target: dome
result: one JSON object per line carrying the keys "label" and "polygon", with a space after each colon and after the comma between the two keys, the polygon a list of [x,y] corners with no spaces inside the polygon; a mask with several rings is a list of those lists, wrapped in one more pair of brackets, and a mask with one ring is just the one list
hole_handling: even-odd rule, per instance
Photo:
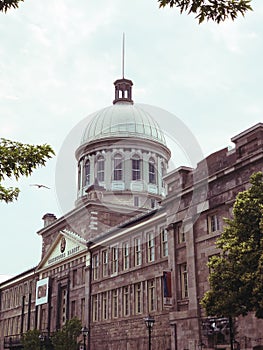
{"label": "dome", "polygon": [[106,138],[117,137],[134,137],[151,140],[162,144],[166,146],[166,143],[164,135],[158,124],[150,114],[140,107],[130,102],[120,101],[111,106],[94,113],[93,118],[84,131],[81,142],[81,144]]}

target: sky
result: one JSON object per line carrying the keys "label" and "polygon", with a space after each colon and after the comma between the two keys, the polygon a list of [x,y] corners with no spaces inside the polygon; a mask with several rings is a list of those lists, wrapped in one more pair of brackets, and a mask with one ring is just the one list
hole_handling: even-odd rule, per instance
{"label": "sky", "polygon": [[[263,78],[262,58],[263,54],[263,0],[252,0],[253,11],[233,22],[229,20],[219,25],[211,22],[199,25],[193,16],[179,13],[177,9],[159,9],[157,0],[103,0],[99,1],[85,0],[25,0],[18,9],[0,13],[0,105],[1,137],[32,144],[51,144],[57,155],[43,168],[37,169],[31,177],[4,183],[10,186],[19,186],[21,191],[18,201],[8,204],[0,202],[0,275],[15,275],[37,265],[41,255],[41,238],[36,232],[43,227],[42,217],[46,213],[54,213],[58,218],[68,210],[73,209],[76,191],[74,150],[78,147],[83,130],[94,112],[110,105],[114,97],[114,81],[122,76],[122,36],[125,31],[125,77],[133,80],[133,98],[136,103],[156,106],[168,112],[164,118],[157,115],[159,125],[164,129],[169,145],[172,139],[172,168],[182,165],[189,165],[189,154],[183,155],[185,146],[175,141],[179,122],[191,134],[192,144],[198,146],[203,157],[225,147],[233,147],[230,138],[261,121],[263,113],[262,84]],[[36,183],[47,185],[50,189],[29,186]],[[70,193],[66,202],[61,191]]]}

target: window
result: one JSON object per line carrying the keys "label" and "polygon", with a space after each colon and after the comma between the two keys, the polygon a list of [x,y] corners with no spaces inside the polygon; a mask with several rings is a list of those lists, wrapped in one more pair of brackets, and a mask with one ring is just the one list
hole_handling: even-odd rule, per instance
{"label": "window", "polygon": [[183,299],[188,298],[188,278],[187,265],[188,264],[184,263],[180,265],[179,266],[180,278],[181,294],[181,298]]}
{"label": "window", "polygon": [[149,183],[152,184],[156,184],[156,175],[155,162],[153,158],[152,157],[149,161]]}
{"label": "window", "polygon": [[104,182],[105,178],[105,161],[103,156],[100,156],[97,161],[97,178],[99,182]]}
{"label": "window", "polygon": [[117,318],[118,316],[118,289],[114,289],[112,292],[112,314],[113,318]]}
{"label": "window", "polygon": [[208,233],[211,233],[219,230],[219,223],[218,216],[215,214],[208,216]]}
{"label": "window", "polygon": [[129,292],[129,286],[125,286],[123,289],[123,314],[124,316],[128,316],[130,312],[129,305],[130,307]]}
{"label": "window", "polygon": [[123,167],[122,156],[120,154],[116,154],[114,158],[114,173],[113,180],[117,181],[121,181],[123,177],[122,172],[123,174]]}
{"label": "window", "polygon": [[73,287],[77,286],[77,269],[74,269],[73,272]]}
{"label": "window", "polygon": [[161,231],[161,253],[162,257],[167,257],[168,255],[168,239],[167,230],[164,228],[162,228]]}
{"label": "window", "polygon": [[81,301],[81,320],[82,324],[84,324],[85,316],[85,298],[82,298]]}
{"label": "window", "polygon": [[150,280],[149,282],[148,280],[148,307],[150,313],[156,309],[155,302],[156,299],[155,294],[155,282],[154,280]]}
{"label": "window", "polygon": [[148,249],[148,262],[153,262],[155,259],[155,242],[154,233],[152,232],[148,234],[148,239],[147,243]]}
{"label": "window", "polygon": [[177,237],[177,241],[180,245],[180,243],[184,243],[185,241],[185,235],[184,228],[182,224],[183,223],[179,223],[176,227]]}
{"label": "window", "polygon": [[85,284],[85,266],[82,266],[81,271],[81,284]]}
{"label": "window", "polygon": [[93,257],[93,279],[96,280],[97,280],[99,276],[98,277],[99,269],[99,258],[98,254],[95,254]]}
{"label": "window", "polygon": [[162,161],[161,165],[161,169],[162,183],[162,187],[165,188],[165,183],[163,179],[164,176],[166,171],[164,163]]}
{"label": "window", "polygon": [[134,196],[134,206],[139,207],[139,197],[138,196]]}
{"label": "window", "polygon": [[107,292],[103,292],[102,295],[102,319],[104,320],[108,319],[108,294]]}
{"label": "window", "polygon": [[115,247],[113,247],[112,250],[112,274],[117,273],[118,271],[118,250],[117,246]]}
{"label": "window", "polygon": [[137,314],[142,312],[142,302],[141,300],[142,296],[141,283],[137,283],[135,286],[135,313]]}
{"label": "window", "polygon": [[141,265],[142,261],[141,243],[141,239],[139,238],[135,238],[134,245],[135,255],[134,253],[135,261],[135,266],[137,266]]}
{"label": "window", "polygon": [[85,170],[84,185],[86,186],[90,185],[90,162],[88,159],[85,163]]}
{"label": "window", "polygon": [[[98,294],[97,294],[93,296],[92,301],[92,317],[93,321],[98,321]],[[82,323],[83,325],[83,322]]]}
{"label": "window", "polygon": [[132,180],[141,180],[141,166],[142,162],[139,156],[138,155],[134,155],[132,159]]}
{"label": "window", "polygon": [[108,274],[108,252],[109,251],[106,250],[102,251],[102,257],[103,265],[103,269],[102,274],[103,272],[103,277],[107,276]]}
{"label": "window", "polygon": [[72,301],[71,302],[71,318],[75,317],[76,315],[76,301],[74,300]]}
{"label": "window", "polygon": [[123,244],[123,269],[126,270],[129,268],[129,246],[128,242],[127,242]]}

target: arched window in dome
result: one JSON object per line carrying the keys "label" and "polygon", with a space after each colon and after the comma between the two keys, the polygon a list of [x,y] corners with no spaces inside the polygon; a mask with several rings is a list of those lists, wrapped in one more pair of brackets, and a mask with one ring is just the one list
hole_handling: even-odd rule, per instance
{"label": "arched window in dome", "polygon": [[84,175],[85,173],[84,180],[84,186],[86,186],[90,185],[90,161],[88,160],[86,160],[84,167]]}
{"label": "arched window in dome", "polygon": [[152,184],[156,184],[156,171],[155,160],[152,158],[150,158],[149,161],[149,183]]}
{"label": "arched window in dome", "polygon": [[97,178],[99,182],[104,182],[105,180],[105,160],[103,156],[99,156],[97,160]]}
{"label": "arched window in dome", "polygon": [[80,190],[81,186],[81,166],[79,163],[78,168],[78,190]]}
{"label": "arched window in dome", "polygon": [[132,180],[141,180],[142,178],[142,161],[139,155],[135,154],[132,158],[131,160],[132,162]]}
{"label": "arched window in dome", "polygon": [[122,155],[118,153],[114,157],[113,163],[114,162],[113,166],[114,166],[113,176],[113,180],[116,181],[122,181],[123,179],[123,159]]}

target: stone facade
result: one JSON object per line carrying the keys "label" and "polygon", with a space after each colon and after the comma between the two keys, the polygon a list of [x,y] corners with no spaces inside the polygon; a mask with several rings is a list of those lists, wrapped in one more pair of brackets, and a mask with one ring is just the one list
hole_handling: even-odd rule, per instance
{"label": "stone facade", "polygon": [[[19,348],[20,336],[29,329],[37,328],[49,336],[63,325],[67,319],[77,316],[89,330],[87,350],[143,350],[148,348],[148,334],[143,320],[148,314],[155,318],[152,334],[152,350],[165,350],[230,349],[228,333],[217,334],[209,329],[209,322],[199,304],[204,292],[209,289],[207,263],[210,257],[219,253],[214,243],[224,227],[224,218],[231,217],[232,207],[238,192],[248,188],[250,175],[257,171],[263,171],[263,124],[260,123],[231,139],[236,144],[233,150],[224,149],[212,154],[199,163],[196,168],[181,167],[164,176],[168,193],[158,208],[149,211],[106,206],[101,199],[99,189],[94,185],[71,212],[58,219],[50,214],[44,216],[44,227],[37,233],[43,237],[42,258],[38,266],[0,285],[1,304],[0,319],[0,349]],[[235,339],[240,349],[258,350],[263,348],[263,321],[255,319],[252,314],[235,320]],[[48,281],[47,301],[39,304],[39,281]],[[212,323],[224,325],[227,320],[214,319]]]}

